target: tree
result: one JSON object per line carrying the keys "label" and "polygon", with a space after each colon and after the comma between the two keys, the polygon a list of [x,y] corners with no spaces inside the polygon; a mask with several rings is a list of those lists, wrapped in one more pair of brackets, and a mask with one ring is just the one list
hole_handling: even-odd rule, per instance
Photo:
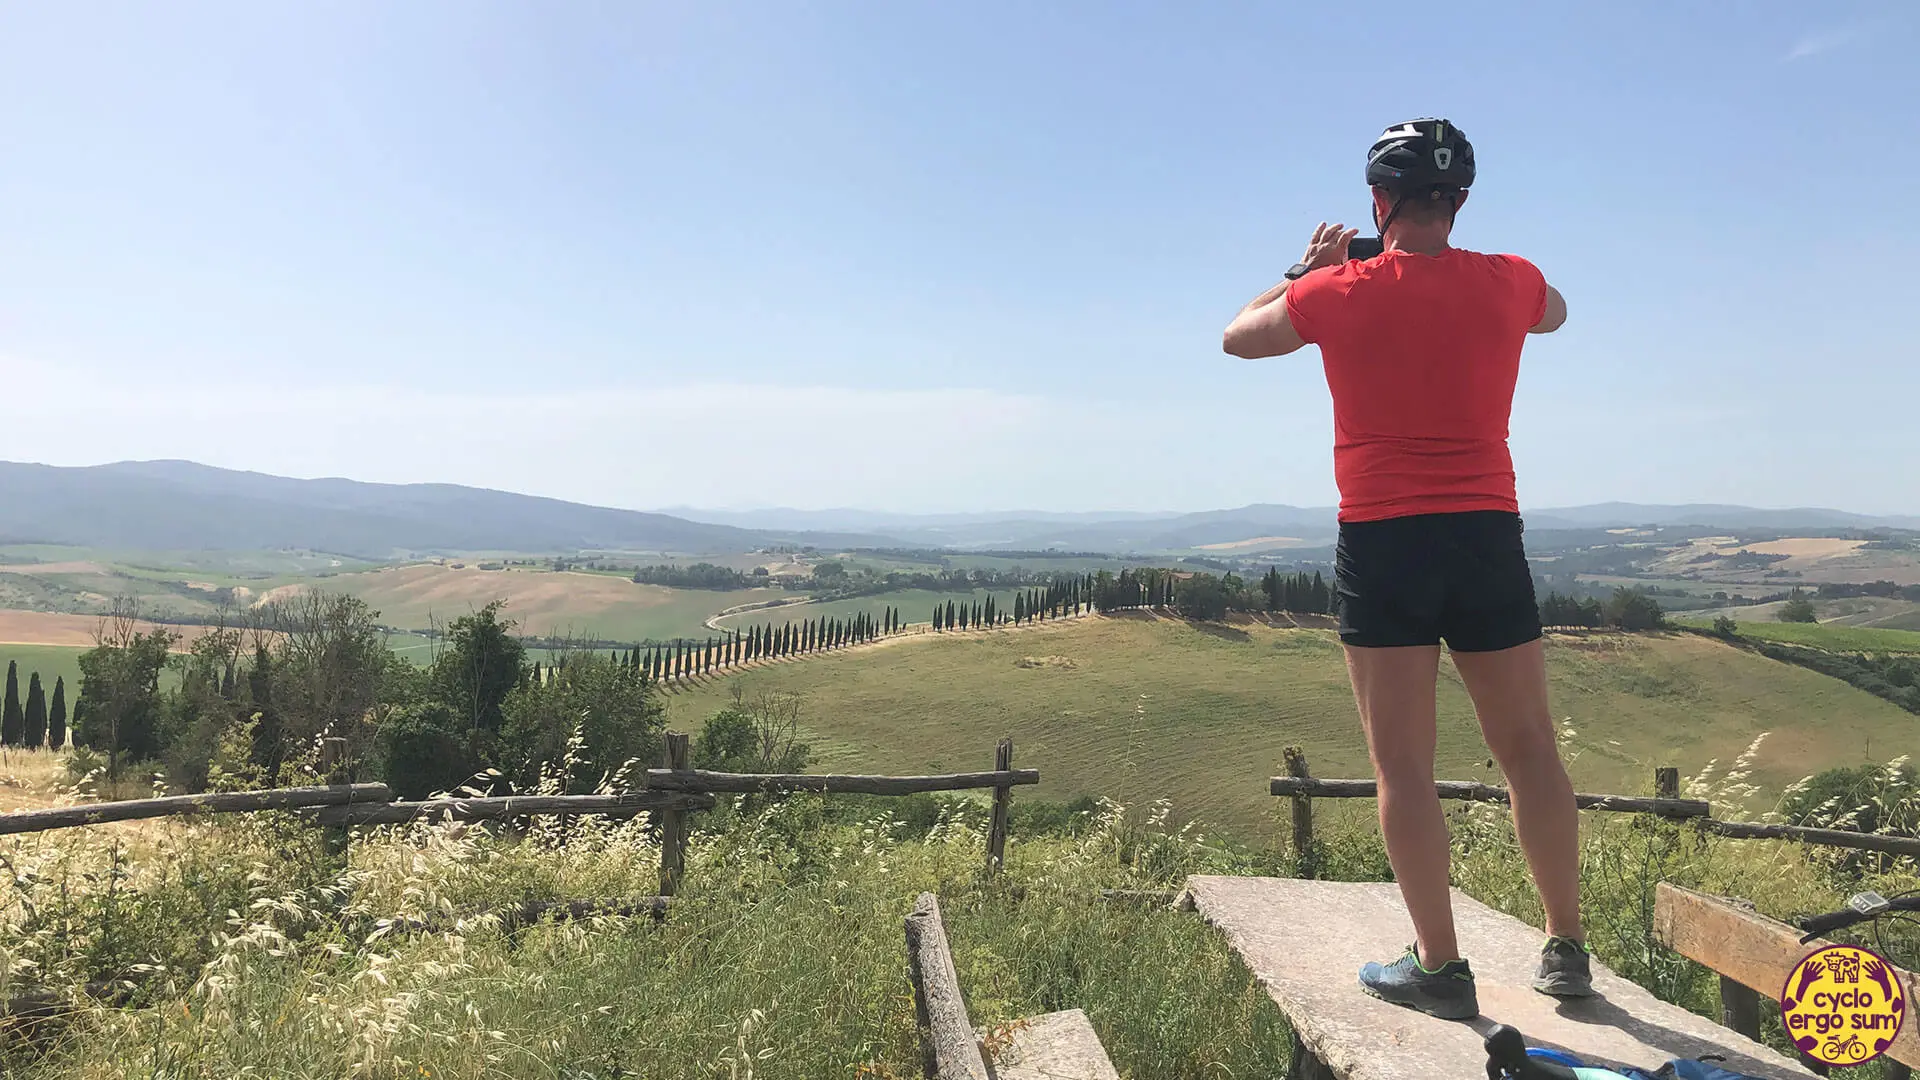
{"label": "tree", "polygon": [[831,586],[845,583],[849,577],[844,566],[836,561],[829,560],[817,564],[812,571],[812,577],[818,581]]}
{"label": "tree", "polygon": [[509,751],[500,766],[524,785],[538,780],[542,769],[566,759],[569,741],[578,729],[582,743],[572,774],[561,778],[564,790],[575,793],[589,792],[632,762],[651,762],[657,758],[665,712],[652,683],[626,678],[600,654],[589,652],[567,655],[563,676],[543,686],[516,689],[503,705],[502,745]]}
{"label": "tree", "polygon": [[1185,617],[1204,621],[1219,620],[1227,614],[1230,592],[1223,581],[1209,574],[1197,574],[1192,578],[1184,582],[1178,592],[1176,610]]}
{"label": "tree", "polygon": [[29,688],[25,706],[24,721],[24,746],[35,750],[44,744],[48,720],[45,696],[37,670],[30,675]]}
{"label": "tree", "polygon": [[0,719],[0,743],[9,746],[21,746],[24,741],[24,719],[19,692],[16,661],[9,661],[4,704],[4,715]]}
{"label": "tree", "polygon": [[945,612],[945,625],[949,628],[953,627],[956,615],[956,607],[953,600],[949,600],[946,605]]}
{"label": "tree", "polygon": [[484,751],[487,741],[503,724],[502,706],[507,696],[523,681],[526,665],[523,644],[512,633],[515,623],[498,618],[504,602],[493,601],[476,612],[453,620],[446,634],[447,647],[435,658],[427,676],[431,695],[446,704],[454,717],[473,735],[475,749]]}
{"label": "tree", "polygon": [[765,693],[749,701],[741,688],[735,685],[729,704],[709,718],[690,749],[693,767],[725,772],[768,773],[791,773],[803,771],[811,758],[809,745],[798,740],[801,699],[792,693]]}
{"label": "tree", "polygon": [[1778,610],[1776,616],[1778,621],[1790,623],[1817,623],[1817,614],[1811,601],[1796,587]]}
{"label": "tree", "polygon": [[141,633],[137,604],[120,599],[95,633],[96,645],[80,656],[81,686],[73,717],[74,742],[107,752],[109,776],[117,778],[124,763],[157,757],[160,712],[159,675],[167,663],[174,636],[163,628]]}
{"label": "tree", "polygon": [[290,746],[305,746],[324,733],[345,739],[349,777],[363,757],[377,745],[378,729],[390,704],[404,699],[420,676],[415,666],[389,649],[377,612],[355,596],[312,591],[272,605],[262,612],[264,624],[275,635],[271,694],[283,741]]}
{"label": "tree", "polygon": [[1641,590],[1617,587],[1606,607],[1606,623],[1629,632],[1659,628],[1664,624],[1664,615],[1658,603],[1648,594]]}
{"label": "tree", "polygon": [[47,746],[51,749],[60,749],[65,745],[67,732],[67,710],[63,676],[57,676],[49,711]]}
{"label": "tree", "polygon": [[1713,620],[1713,631],[1716,635],[1731,639],[1737,635],[1737,623],[1731,618],[1721,614]]}

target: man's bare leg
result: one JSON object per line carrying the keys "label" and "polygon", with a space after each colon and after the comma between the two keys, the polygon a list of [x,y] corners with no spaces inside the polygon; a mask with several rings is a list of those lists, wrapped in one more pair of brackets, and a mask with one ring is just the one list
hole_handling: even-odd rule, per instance
{"label": "man's bare leg", "polygon": [[1439,646],[1379,648],[1346,647],[1347,662],[1378,785],[1379,818],[1388,856],[1415,928],[1422,965],[1431,970],[1459,957],[1450,902],[1450,842],[1434,782],[1436,727],[1435,692]]}
{"label": "man's bare leg", "polygon": [[1510,791],[1516,830],[1546,912],[1548,935],[1583,941],[1579,907],[1578,815],[1569,778],[1559,754],[1549,706],[1543,642],[1539,640],[1496,652],[1452,653],[1452,658],[1473,701],[1486,742],[1506,778]]}

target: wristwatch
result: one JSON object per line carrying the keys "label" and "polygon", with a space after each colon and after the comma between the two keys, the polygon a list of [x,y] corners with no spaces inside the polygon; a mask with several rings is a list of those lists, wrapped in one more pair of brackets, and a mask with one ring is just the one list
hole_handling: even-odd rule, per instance
{"label": "wristwatch", "polygon": [[1303,262],[1295,264],[1285,272],[1284,277],[1290,281],[1296,280],[1309,272],[1312,268]]}

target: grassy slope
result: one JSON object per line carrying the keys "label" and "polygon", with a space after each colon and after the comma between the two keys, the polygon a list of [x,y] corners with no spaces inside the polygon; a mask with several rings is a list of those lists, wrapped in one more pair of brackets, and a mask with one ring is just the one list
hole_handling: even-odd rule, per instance
{"label": "grassy slope", "polygon": [[[994,739],[1014,735],[1017,764],[1041,768],[1047,796],[1108,795],[1130,803],[1170,797],[1176,813],[1246,832],[1274,809],[1263,779],[1277,770],[1285,745],[1303,745],[1318,776],[1366,776],[1369,771],[1336,639],[1325,631],[1206,627],[1147,618],[1101,618],[1016,631],[920,638],[748,670],[737,677],[746,690],[791,689],[806,695],[806,722],[824,767],[913,772],[988,768]],[[1711,759],[1728,762],[1761,732],[1770,732],[1752,778],[1773,791],[1819,767],[1863,761],[1868,745],[1882,757],[1913,741],[1916,717],[1836,680],[1695,636],[1555,638],[1549,653],[1556,714],[1577,729],[1575,779],[1584,790],[1643,790],[1655,765],[1674,764],[1690,775]],[[1458,677],[1445,664],[1440,687],[1440,776],[1462,779],[1486,777],[1486,752]],[[672,727],[692,731],[725,699],[731,678],[722,676],[669,696]],[[1019,667],[1022,657],[1067,656],[1075,666]]]}
{"label": "grassy slope", "polygon": [[990,594],[1005,612],[1012,612],[1017,590],[936,591],[907,589],[847,599],[808,604],[788,609],[743,612],[720,621],[722,625],[744,630],[751,626],[826,617],[846,618],[863,612],[880,620],[888,607],[898,608],[903,621],[908,624],[929,622],[935,602],[960,604],[985,603]]}
{"label": "grassy slope", "polygon": [[[1786,623],[1736,620],[1738,634],[1746,637],[1839,651],[1920,653],[1920,631],[1823,623]],[[1685,625],[1709,627],[1712,621],[1703,617],[1677,620]]]}

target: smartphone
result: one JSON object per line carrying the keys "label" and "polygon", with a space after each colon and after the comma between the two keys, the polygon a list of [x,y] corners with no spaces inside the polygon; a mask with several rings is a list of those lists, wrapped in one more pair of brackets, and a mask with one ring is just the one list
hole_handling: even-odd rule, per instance
{"label": "smartphone", "polygon": [[1366,237],[1356,236],[1349,243],[1349,258],[1364,260],[1380,255],[1383,251],[1383,240],[1378,237]]}

